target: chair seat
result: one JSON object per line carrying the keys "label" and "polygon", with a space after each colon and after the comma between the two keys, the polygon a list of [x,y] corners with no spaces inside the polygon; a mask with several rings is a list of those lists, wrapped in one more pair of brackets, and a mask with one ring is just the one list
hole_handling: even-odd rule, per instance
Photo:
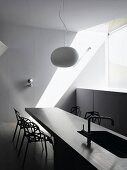
{"label": "chair seat", "polygon": [[[29,135],[28,138],[29,142],[40,142],[40,136],[36,135]],[[26,135],[26,137],[27,137],[27,136]]]}

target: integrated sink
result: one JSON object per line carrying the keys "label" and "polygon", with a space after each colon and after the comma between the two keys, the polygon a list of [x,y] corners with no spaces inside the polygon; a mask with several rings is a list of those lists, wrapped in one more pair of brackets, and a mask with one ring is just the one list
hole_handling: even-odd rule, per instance
{"label": "integrated sink", "polygon": [[78,133],[83,134],[81,135],[88,137],[88,135],[90,139],[96,143],[112,153],[121,158],[127,158],[127,140],[126,140],[115,135],[106,131],[91,131],[91,133],[89,134],[85,131],[78,131]]}

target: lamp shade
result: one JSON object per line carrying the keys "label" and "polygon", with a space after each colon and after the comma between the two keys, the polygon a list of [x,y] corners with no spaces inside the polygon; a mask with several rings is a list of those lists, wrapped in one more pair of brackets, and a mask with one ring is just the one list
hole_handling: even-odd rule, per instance
{"label": "lamp shade", "polygon": [[7,50],[7,46],[0,41],[0,56]]}
{"label": "lamp shade", "polygon": [[51,60],[52,64],[58,67],[70,67],[74,65],[74,63],[75,65],[78,59],[78,54],[76,50],[74,48],[70,47],[60,47],[56,49],[52,52],[51,56]]}

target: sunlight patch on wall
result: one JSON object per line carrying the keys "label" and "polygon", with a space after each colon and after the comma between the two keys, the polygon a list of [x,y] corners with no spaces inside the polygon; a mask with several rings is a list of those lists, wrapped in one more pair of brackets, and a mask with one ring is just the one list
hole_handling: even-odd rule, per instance
{"label": "sunlight patch on wall", "polygon": [[[81,31],[77,33],[71,45],[71,47],[75,48],[78,52],[80,57],[79,60],[75,66],[68,68],[58,68],[54,74],[46,89],[42,95],[36,107],[54,107],[65,93],[72,84],[74,81],[89,62],[96,53],[105,40],[105,36],[102,34],[89,31]],[[91,47],[91,50],[88,50],[89,47]]]}

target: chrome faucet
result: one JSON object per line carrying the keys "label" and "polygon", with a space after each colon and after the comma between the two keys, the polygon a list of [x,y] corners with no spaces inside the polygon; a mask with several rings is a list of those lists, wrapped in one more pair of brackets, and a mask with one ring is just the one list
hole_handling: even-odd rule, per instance
{"label": "chrome faucet", "polygon": [[91,120],[95,118],[97,119],[101,119],[99,120],[103,119],[107,119],[111,121],[111,125],[114,126],[114,121],[111,117],[99,116],[90,116],[92,117],[88,118],[88,132],[86,132],[87,136],[87,146],[90,147],[91,145],[91,135],[90,137],[91,133]]}

